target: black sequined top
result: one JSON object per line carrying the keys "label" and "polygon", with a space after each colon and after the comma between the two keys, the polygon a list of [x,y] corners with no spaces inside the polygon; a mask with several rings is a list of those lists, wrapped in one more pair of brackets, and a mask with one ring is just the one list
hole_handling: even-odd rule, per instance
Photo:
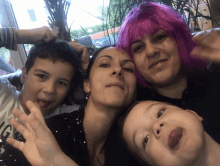
{"label": "black sequined top", "polygon": [[[87,142],[86,140],[83,126],[84,110],[85,109],[81,108],[80,109],[71,113],[67,113],[55,116],[52,117],[46,120],[48,126],[54,135],[59,145],[65,154],[75,161],[78,165],[83,166],[89,166],[89,160],[87,146]],[[124,165],[129,166],[137,166],[139,165],[135,159],[128,153],[126,149],[122,144],[117,131],[117,125],[115,125],[112,130],[111,134],[108,139],[106,144],[105,161],[105,166],[120,166]],[[22,153],[18,150],[14,148],[7,144],[6,152],[1,156],[0,166],[4,165],[9,166],[28,166],[30,165]],[[22,135],[18,135],[16,139],[21,141],[25,141]]]}

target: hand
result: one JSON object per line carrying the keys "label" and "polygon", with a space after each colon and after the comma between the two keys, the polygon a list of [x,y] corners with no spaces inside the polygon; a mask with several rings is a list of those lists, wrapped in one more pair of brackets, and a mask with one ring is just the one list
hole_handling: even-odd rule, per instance
{"label": "hand", "polygon": [[85,72],[87,69],[89,62],[90,59],[89,54],[85,46],[81,45],[76,42],[76,40],[73,41],[68,43],[73,47],[74,47],[77,51],[82,52],[82,57],[80,59],[81,62],[80,66],[81,64],[81,69]]}
{"label": "hand", "polygon": [[197,44],[197,46],[192,50],[191,55],[194,56],[198,56],[198,57],[203,59],[206,61],[210,61],[214,63],[220,63],[220,29],[215,28],[217,29],[212,29],[205,31],[201,32],[195,36],[194,35],[193,39]]}
{"label": "hand", "polygon": [[[11,120],[11,125],[17,129],[24,137],[27,141],[24,143],[20,142],[12,138],[9,138],[6,140],[9,144],[23,152],[23,153],[31,165],[37,166],[58,165],[74,165],[75,163],[66,156],[61,150],[53,135],[46,125],[46,124],[42,115],[39,109],[35,106],[33,102],[29,101],[26,104],[31,113],[28,115],[15,108],[12,112],[13,115],[18,118],[18,120],[22,123],[18,123],[18,122],[14,120]],[[24,125],[20,124],[23,123]]]}
{"label": "hand", "polygon": [[43,27],[31,29],[17,29],[16,31],[17,43],[20,44],[41,44],[45,42],[48,42],[56,38],[57,38],[57,33],[58,35],[59,29],[56,27],[54,27],[51,31],[48,27],[44,26]]}

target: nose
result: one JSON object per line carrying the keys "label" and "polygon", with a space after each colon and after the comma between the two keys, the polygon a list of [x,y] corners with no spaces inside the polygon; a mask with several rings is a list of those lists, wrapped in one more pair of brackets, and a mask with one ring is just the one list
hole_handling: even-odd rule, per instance
{"label": "nose", "polygon": [[116,75],[122,77],[123,75],[122,67],[121,66],[117,66],[113,68],[112,75]]}
{"label": "nose", "polygon": [[57,85],[52,81],[48,81],[46,85],[45,83],[44,92],[50,94],[51,94],[55,93],[56,89],[55,86]]}
{"label": "nose", "polygon": [[162,121],[158,121],[154,123],[152,127],[154,135],[157,137],[160,137],[161,133],[162,130],[166,123]]}
{"label": "nose", "polygon": [[156,45],[149,40],[147,40],[145,41],[146,47],[146,54],[148,58],[152,58],[156,56],[157,54],[158,56],[159,50]]}

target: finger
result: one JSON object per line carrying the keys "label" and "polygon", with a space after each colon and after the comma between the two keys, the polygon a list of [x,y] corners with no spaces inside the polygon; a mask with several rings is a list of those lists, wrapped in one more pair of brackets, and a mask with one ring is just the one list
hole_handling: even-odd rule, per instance
{"label": "finger", "polygon": [[29,132],[27,128],[13,119],[10,121],[10,124],[19,132],[26,138],[29,136]]}
{"label": "finger", "polygon": [[218,55],[218,51],[217,53],[216,50],[210,48],[202,47],[195,47],[190,54],[192,55],[190,56],[195,56],[202,59],[206,61],[210,61],[218,63],[220,62],[219,56],[216,55]]}
{"label": "finger", "polygon": [[39,108],[31,101],[27,101],[26,104],[27,107],[30,111],[32,113],[45,125],[46,125],[44,118]]}
{"label": "finger", "polygon": [[7,137],[6,142],[17,149],[19,149],[22,153],[24,148],[24,143],[16,140],[12,138],[8,138]]}
{"label": "finger", "polygon": [[27,115],[23,112],[17,109],[13,109],[12,112],[13,115],[17,118],[18,118],[18,120],[22,123],[26,125],[28,122],[28,115]]}
{"label": "finger", "polygon": [[46,31],[43,39],[45,42],[48,42],[52,40],[53,38],[50,30],[48,28],[47,33]]}
{"label": "finger", "polygon": [[46,125],[42,124],[42,123],[39,119],[38,120],[34,114],[31,114],[29,117],[31,122],[30,125],[34,131],[37,137],[40,138],[45,138],[45,135],[49,133],[50,131]]}
{"label": "finger", "polygon": [[194,38],[192,39],[201,47],[209,47],[211,48],[213,43],[215,43],[218,39],[219,41],[220,33],[217,31],[211,30],[213,31],[209,31],[205,34],[207,35],[199,35],[197,38],[197,36]]}

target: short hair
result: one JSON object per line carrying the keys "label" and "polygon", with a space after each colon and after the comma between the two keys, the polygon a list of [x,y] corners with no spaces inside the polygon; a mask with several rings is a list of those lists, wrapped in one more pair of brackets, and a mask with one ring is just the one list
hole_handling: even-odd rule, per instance
{"label": "short hair", "polygon": [[25,64],[26,74],[28,73],[33,66],[37,58],[45,59],[49,59],[54,62],[59,61],[64,62],[68,62],[74,69],[73,77],[71,81],[71,88],[66,98],[62,104],[74,104],[72,103],[80,104],[82,103],[85,96],[83,89],[83,80],[82,76],[80,72],[80,68],[79,63],[80,65],[80,59],[82,52],[79,52],[67,43],[66,41],[62,40],[53,40],[53,41],[46,43],[41,44],[32,46],[31,50],[29,52],[26,63]]}
{"label": "short hair", "polygon": [[[182,66],[182,71],[188,73],[195,71],[193,70],[202,71],[206,69],[206,63],[202,60],[196,57],[190,57],[190,53],[195,46],[195,44],[192,40],[192,36],[190,30],[188,26],[182,18],[182,17],[175,12],[169,7],[165,5],[161,5],[153,2],[145,2],[140,5],[129,12],[124,21],[119,32],[119,35],[116,47],[119,49],[124,49],[128,53],[132,60],[134,60],[130,48],[132,43],[140,37],[143,38],[145,34],[151,34],[161,28],[165,30],[169,33],[169,36],[175,39],[178,47],[180,59]],[[138,82],[143,86],[146,87],[148,86],[146,82],[141,74],[137,68],[136,73]]]}

